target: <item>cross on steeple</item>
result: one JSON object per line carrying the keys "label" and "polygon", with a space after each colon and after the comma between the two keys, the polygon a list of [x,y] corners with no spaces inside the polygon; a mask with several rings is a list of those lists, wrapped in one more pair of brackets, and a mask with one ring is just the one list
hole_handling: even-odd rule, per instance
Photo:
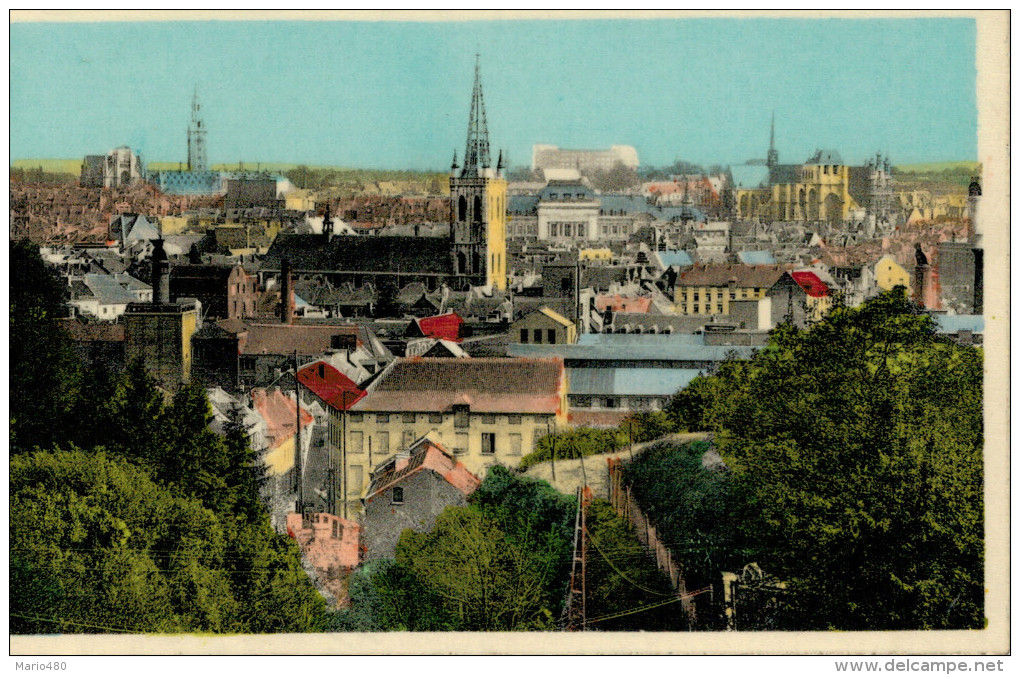
{"label": "cross on steeple", "polygon": [[476,54],[475,76],[469,122],[465,155],[462,175],[477,175],[480,170],[491,167],[489,148],[489,142],[485,109],[480,74],[480,55]]}

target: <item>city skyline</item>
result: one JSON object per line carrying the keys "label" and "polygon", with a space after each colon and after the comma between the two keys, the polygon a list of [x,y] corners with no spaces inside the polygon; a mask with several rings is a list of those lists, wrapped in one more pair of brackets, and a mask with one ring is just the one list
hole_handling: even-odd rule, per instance
{"label": "city skyline", "polygon": [[455,149],[462,154],[475,55],[479,52],[493,151],[508,150],[512,166],[528,165],[535,142],[574,148],[607,148],[615,143],[635,146],[643,165],[668,165],[678,158],[702,164],[736,164],[765,157],[772,111],[776,116],[776,143],[781,162],[800,163],[818,148],[836,149],[847,163],[861,162],[878,150],[899,164],[977,159],[975,20],[958,18],[862,19],[699,19],[434,22],[255,22],[11,23],[11,159],[74,158],[128,144],[148,161],[185,162],[191,95],[197,85],[207,126],[209,163],[287,162],[364,168],[445,170]]}

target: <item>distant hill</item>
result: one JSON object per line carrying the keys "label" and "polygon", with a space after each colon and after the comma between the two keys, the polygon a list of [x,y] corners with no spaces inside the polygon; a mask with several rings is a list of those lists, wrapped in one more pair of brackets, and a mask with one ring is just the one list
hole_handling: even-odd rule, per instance
{"label": "distant hill", "polygon": [[955,162],[947,162],[901,165],[897,165],[893,167],[896,172],[919,174],[960,173],[980,174],[981,166],[980,162],[964,161],[957,161]]}
{"label": "distant hill", "polygon": [[82,159],[18,159],[11,162],[11,168],[30,169],[42,168],[42,170],[48,173],[64,173],[79,176],[81,167]]}

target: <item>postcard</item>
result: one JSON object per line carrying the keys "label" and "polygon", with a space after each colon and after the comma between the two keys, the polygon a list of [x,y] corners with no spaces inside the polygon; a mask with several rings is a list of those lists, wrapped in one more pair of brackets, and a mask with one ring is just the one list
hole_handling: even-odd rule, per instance
{"label": "postcard", "polygon": [[627,12],[13,11],[10,26],[10,649],[32,668],[40,656],[192,654],[693,654],[876,655],[861,668],[917,670],[944,662],[896,662],[906,656],[1009,654],[1009,311],[1008,12]]}

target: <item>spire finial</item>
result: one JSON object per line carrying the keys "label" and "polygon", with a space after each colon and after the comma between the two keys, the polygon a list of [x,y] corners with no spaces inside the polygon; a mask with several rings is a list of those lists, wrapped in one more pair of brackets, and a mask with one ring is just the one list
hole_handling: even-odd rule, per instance
{"label": "spire finial", "polygon": [[489,143],[486,116],[480,74],[480,55],[476,53],[475,75],[466,148],[464,160],[464,173],[476,173],[480,170],[490,166]]}

